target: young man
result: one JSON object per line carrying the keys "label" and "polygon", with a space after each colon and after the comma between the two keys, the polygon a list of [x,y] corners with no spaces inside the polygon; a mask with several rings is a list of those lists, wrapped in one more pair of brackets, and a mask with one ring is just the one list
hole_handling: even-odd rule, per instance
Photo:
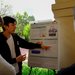
{"label": "young man", "polygon": [[[14,67],[10,64],[0,55],[0,75],[16,75],[16,72]],[[3,21],[1,17],[0,18],[0,25],[3,25]]]}
{"label": "young man", "polygon": [[23,62],[26,58],[26,55],[21,55],[19,48],[20,47],[30,49],[38,48],[42,48],[46,49],[49,47],[45,46],[42,46],[44,45],[34,43],[28,42],[21,38],[16,34],[14,32],[16,28],[16,20],[13,18],[9,16],[4,16],[6,17],[3,17],[4,24],[2,26],[3,30],[4,31],[0,33],[0,53],[6,61],[13,65],[14,66],[16,70],[16,74],[18,75],[22,75],[22,60]]}

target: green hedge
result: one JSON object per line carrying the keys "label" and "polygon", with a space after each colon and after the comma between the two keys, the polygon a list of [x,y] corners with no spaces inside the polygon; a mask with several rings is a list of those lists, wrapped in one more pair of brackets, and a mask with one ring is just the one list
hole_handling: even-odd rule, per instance
{"label": "green hedge", "polygon": [[[33,67],[30,75],[55,75],[53,70],[51,69],[43,68],[35,67],[34,69]],[[30,69],[30,68],[27,64],[23,63],[22,66],[22,75],[29,75]]]}

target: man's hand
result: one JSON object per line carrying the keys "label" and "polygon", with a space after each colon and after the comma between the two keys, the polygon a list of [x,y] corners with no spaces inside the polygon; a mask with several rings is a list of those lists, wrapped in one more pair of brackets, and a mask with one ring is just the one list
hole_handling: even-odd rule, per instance
{"label": "man's hand", "polygon": [[19,62],[21,62],[25,60],[26,58],[26,54],[24,55],[18,55],[20,56],[16,57],[16,61]]}
{"label": "man's hand", "polygon": [[41,44],[41,48],[45,50],[47,50],[52,47],[50,46],[43,45],[43,43],[44,42],[40,41],[36,43]]}
{"label": "man's hand", "polygon": [[41,48],[45,50],[47,50],[52,46],[49,46],[41,45]]}

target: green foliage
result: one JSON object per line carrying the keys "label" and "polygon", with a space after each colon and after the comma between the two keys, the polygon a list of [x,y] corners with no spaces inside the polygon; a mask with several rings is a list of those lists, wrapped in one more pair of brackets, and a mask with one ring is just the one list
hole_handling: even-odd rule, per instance
{"label": "green foliage", "polygon": [[28,41],[29,37],[30,29],[30,24],[29,23],[30,21],[34,21],[35,20],[33,16],[28,16],[27,12],[22,13],[24,14],[17,13],[15,17],[17,21],[16,32],[17,33],[19,33],[17,34],[23,37]]}
{"label": "green foliage", "polygon": [[4,31],[3,30],[1,26],[0,28],[0,32]]}
{"label": "green foliage", "polygon": [[22,66],[22,75],[28,75],[30,70],[30,66],[29,68],[28,65],[23,63]]}
{"label": "green foliage", "polygon": [[31,70],[31,74],[30,75],[55,75],[53,70],[52,69],[42,68],[36,67],[32,68],[32,71],[31,69],[28,65],[28,64],[23,63],[22,66],[22,75],[29,75],[30,69]]}
{"label": "green foliage", "polygon": [[12,6],[7,4],[2,0],[0,0],[0,16],[2,16],[2,17],[6,15],[11,15],[12,13],[12,8],[11,10]]}
{"label": "green foliage", "polygon": [[30,24],[28,22],[24,27],[23,32],[23,36],[25,36],[25,38],[28,42],[29,41],[30,29]]}

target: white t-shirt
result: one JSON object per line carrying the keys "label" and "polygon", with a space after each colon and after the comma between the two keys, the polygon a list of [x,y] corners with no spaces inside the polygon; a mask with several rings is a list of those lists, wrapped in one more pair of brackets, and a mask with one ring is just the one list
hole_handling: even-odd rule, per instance
{"label": "white t-shirt", "polygon": [[16,72],[14,67],[10,64],[0,55],[0,75],[16,75]]}
{"label": "white t-shirt", "polygon": [[[15,48],[13,38],[11,34],[10,36],[7,40],[7,42],[9,46],[12,58],[16,58]],[[13,65],[15,68],[17,74],[19,71],[18,63],[14,63]]]}

